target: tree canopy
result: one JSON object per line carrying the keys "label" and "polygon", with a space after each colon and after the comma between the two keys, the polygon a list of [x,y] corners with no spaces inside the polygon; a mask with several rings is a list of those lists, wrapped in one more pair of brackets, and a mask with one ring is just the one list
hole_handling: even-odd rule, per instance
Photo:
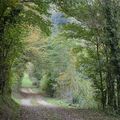
{"label": "tree canopy", "polygon": [[43,93],[51,97],[66,99],[70,104],[77,105],[82,108],[97,108],[113,112],[119,114],[120,110],[120,33],[119,35],[120,29],[120,1],[118,0],[72,0],[48,0],[0,0],[0,94],[3,96],[9,94],[11,97],[12,90],[11,88],[13,80],[17,81],[16,87],[21,87],[21,82],[25,75],[27,74],[29,78],[31,78],[34,85],[37,85],[38,89]]}

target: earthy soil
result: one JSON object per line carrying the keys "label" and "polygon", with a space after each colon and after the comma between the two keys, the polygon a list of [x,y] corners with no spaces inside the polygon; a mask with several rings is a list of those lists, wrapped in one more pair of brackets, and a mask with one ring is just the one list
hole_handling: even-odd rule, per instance
{"label": "earthy soil", "polygon": [[45,101],[44,97],[40,95],[33,92],[29,89],[25,90],[24,88],[21,93],[22,97],[21,98],[21,105],[20,120],[120,120],[119,118],[117,118],[107,117],[105,114],[97,112],[91,110],[81,109],[68,108],[58,107],[60,106],[53,105]]}

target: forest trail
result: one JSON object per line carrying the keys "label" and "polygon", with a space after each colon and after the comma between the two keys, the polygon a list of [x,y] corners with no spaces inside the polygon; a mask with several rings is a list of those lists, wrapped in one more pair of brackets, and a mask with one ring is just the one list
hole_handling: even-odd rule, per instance
{"label": "forest trail", "polygon": [[40,94],[34,92],[30,89],[25,89],[21,90],[21,92],[22,97],[21,98],[21,107],[20,120],[114,120],[107,117],[100,113],[89,110],[69,108],[65,108],[54,105],[47,102],[42,95],[38,95]]}
{"label": "forest trail", "polygon": [[31,106],[35,106],[33,107],[37,106],[41,106],[42,104],[42,106],[53,107],[58,107],[45,101],[43,96],[38,93],[35,92],[30,88],[27,89],[21,89],[22,98],[21,99],[21,105],[24,106],[29,106],[27,107]]}

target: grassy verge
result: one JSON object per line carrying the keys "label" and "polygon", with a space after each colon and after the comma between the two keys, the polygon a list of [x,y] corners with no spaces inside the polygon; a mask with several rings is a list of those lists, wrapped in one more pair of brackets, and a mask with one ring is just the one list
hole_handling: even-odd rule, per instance
{"label": "grassy verge", "polygon": [[21,100],[19,98],[12,96],[12,98],[16,103],[20,105],[21,104]]}
{"label": "grassy verge", "polygon": [[54,98],[47,98],[49,97],[45,98],[45,99],[48,103],[62,107],[69,108],[74,108],[74,107],[70,105],[71,104],[66,101],[66,100]]}

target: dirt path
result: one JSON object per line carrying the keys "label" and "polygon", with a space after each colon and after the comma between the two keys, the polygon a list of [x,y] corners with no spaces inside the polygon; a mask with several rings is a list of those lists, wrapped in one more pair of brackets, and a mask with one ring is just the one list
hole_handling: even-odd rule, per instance
{"label": "dirt path", "polygon": [[45,101],[43,97],[38,94],[35,93],[29,89],[25,90],[22,91],[21,106],[21,113],[20,117],[21,116],[20,120],[117,120],[119,119],[110,118],[109,116],[109,118],[104,115],[97,112],[95,112],[88,110],[81,110],[70,108],[62,108],[55,105],[53,105]]}

